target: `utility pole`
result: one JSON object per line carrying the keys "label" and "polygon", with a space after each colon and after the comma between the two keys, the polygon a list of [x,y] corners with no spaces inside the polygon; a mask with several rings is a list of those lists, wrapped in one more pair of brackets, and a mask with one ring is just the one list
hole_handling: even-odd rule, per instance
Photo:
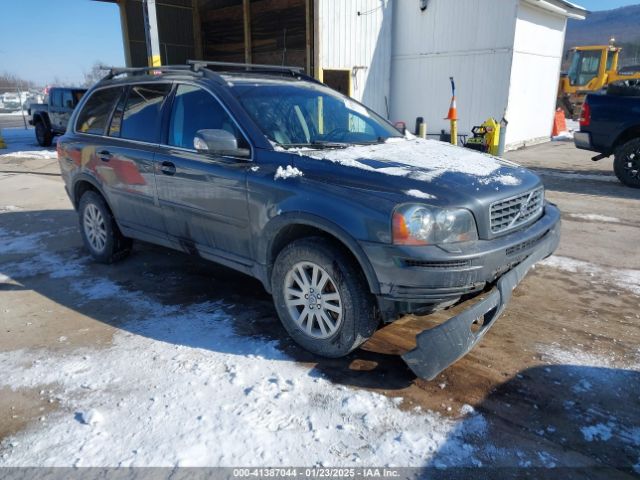
{"label": "utility pole", "polygon": [[148,62],[148,66],[161,66],[161,61],[159,37],[156,8],[156,0],[143,0],[143,11],[145,30],[145,36]]}

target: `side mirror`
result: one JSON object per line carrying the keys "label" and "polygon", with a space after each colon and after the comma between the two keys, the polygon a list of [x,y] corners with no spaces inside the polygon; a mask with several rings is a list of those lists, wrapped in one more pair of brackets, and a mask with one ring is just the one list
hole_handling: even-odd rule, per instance
{"label": "side mirror", "polygon": [[239,148],[237,138],[231,133],[226,130],[220,129],[205,129],[198,130],[194,138],[194,147],[198,152],[215,154],[227,156],[242,157],[248,157],[251,152],[247,149]]}

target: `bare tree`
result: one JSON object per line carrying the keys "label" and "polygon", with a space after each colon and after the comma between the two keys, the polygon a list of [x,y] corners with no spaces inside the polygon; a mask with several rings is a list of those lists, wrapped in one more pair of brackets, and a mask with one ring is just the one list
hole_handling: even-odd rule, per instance
{"label": "bare tree", "polygon": [[35,83],[31,81],[25,80],[21,78],[16,75],[5,72],[0,74],[0,91],[6,91],[27,90],[35,87]]}
{"label": "bare tree", "polygon": [[84,71],[84,79],[81,86],[87,87],[91,87],[106,75],[106,73],[103,69],[103,62],[95,62],[89,71]]}

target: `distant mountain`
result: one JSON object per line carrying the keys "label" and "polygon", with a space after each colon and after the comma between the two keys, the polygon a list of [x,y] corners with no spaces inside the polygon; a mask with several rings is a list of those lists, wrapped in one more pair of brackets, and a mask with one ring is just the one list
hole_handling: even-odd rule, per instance
{"label": "distant mountain", "polygon": [[612,35],[618,43],[640,43],[640,4],[604,11],[593,12],[584,20],[568,20],[565,48],[581,45],[607,44]]}

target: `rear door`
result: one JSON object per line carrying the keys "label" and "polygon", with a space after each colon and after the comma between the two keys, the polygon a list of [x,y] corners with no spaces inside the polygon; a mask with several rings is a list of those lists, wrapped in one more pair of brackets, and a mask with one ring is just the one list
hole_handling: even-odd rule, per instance
{"label": "rear door", "polygon": [[154,171],[154,157],[160,138],[162,111],[165,101],[171,90],[172,83],[154,83],[132,84],[120,98],[114,110],[105,141],[102,146],[96,153],[103,163],[103,169],[110,175],[109,189],[118,213],[118,221],[123,227],[136,230],[139,237],[153,239],[157,237],[165,237],[163,218],[158,201]]}
{"label": "rear door", "polygon": [[172,240],[188,252],[197,249],[241,263],[250,256],[250,243],[246,180],[247,170],[251,165],[251,159],[199,153],[194,149],[193,140],[197,131],[203,129],[224,129],[234,134],[238,140],[238,145],[243,148],[250,148],[247,140],[230,114],[212,93],[197,86],[189,84],[179,84],[176,88],[167,129],[167,136],[156,157],[158,194],[165,218],[166,230]]}
{"label": "rear door", "polygon": [[49,108],[48,113],[51,124],[52,130],[59,132],[60,130],[60,116],[62,109],[62,89],[52,89],[50,93],[50,97]]}

